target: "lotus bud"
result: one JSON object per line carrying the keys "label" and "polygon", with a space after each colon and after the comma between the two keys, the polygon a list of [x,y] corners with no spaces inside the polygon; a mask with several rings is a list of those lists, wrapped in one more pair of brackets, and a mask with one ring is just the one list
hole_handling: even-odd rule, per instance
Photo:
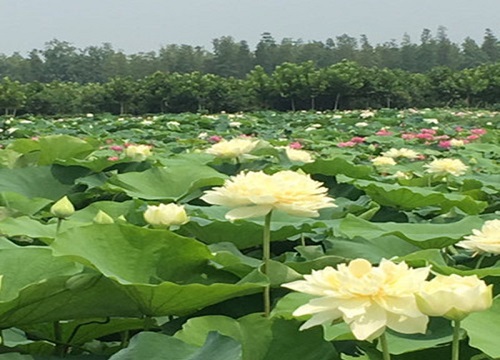
{"label": "lotus bud", "polygon": [[105,212],[101,210],[99,210],[99,211],[95,217],[93,218],[93,222],[97,224],[113,224],[114,222],[113,218]]}
{"label": "lotus bud", "polygon": [[152,205],[148,206],[148,207],[144,214],[144,219],[150,224],[154,226],[167,227],[174,225],[181,225],[187,223],[189,220],[184,208],[182,205],[177,205],[172,203],[167,205],[161,204],[157,206]]}
{"label": "lotus bud", "polygon": [[55,216],[59,218],[66,218],[72,215],[75,211],[75,209],[73,205],[67,196],[65,196],[59,200],[51,207],[50,212]]}
{"label": "lotus bud", "polygon": [[448,276],[438,275],[430,281],[424,284],[421,290],[417,295],[417,302],[418,306],[423,313],[432,316],[442,316],[450,320],[459,321],[465,318],[468,314],[488,309],[492,304],[492,285],[487,285],[484,281],[479,279],[476,275],[470,276],[461,276],[454,274]]}

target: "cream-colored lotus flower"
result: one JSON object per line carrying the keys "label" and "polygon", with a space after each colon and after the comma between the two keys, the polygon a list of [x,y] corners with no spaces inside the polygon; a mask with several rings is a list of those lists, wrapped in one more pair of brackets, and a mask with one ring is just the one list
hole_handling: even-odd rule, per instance
{"label": "cream-colored lotus flower", "polygon": [[236,158],[242,155],[250,153],[257,145],[259,141],[255,139],[243,138],[235,138],[228,141],[226,140],[222,140],[218,143],[214,144],[205,152],[222,158]]}
{"label": "cream-colored lotus flower", "polygon": [[472,229],[473,235],[465,236],[463,241],[459,242],[455,245],[463,248],[472,250],[476,253],[483,253],[500,254],[500,220],[496,219],[494,220],[490,220],[485,222],[481,229],[481,230],[476,229]]}
{"label": "cream-colored lotus flower", "polygon": [[391,148],[391,149],[387,151],[382,153],[383,157],[397,158],[401,157],[410,159],[414,159],[418,157],[419,155],[418,153],[413,150],[405,148],[398,149],[394,148]]}
{"label": "cream-colored lotus flower", "polygon": [[50,212],[55,216],[62,219],[71,216],[75,211],[75,209],[73,205],[66,195],[64,197],[59,200],[55,203],[54,203],[50,209]]}
{"label": "cream-colored lotus flower", "polygon": [[487,285],[484,281],[479,279],[476,275],[470,276],[461,276],[454,274],[448,276],[438,275],[433,279],[423,285],[422,289],[417,295],[417,303],[421,311],[427,315],[432,316],[441,316],[454,321],[460,321],[472,312],[476,312],[485,310],[492,306],[492,285]]}
{"label": "cream-colored lotus flower", "polygon": [[287,147],[286,150],[286,154],[289,160],[292,161],[307,163],[313,162],[314,160],[310,153],[304,150],[289,148],[291,147]]}
{"label": "cream-colored lotus flower", "polygon": [[270,175],[261,172],[253,172],[241,173],[225,181],[224,186],[205,192],[201,199],[211,204],[226,206],[232,209],[225,215],[228,220],[233,220],[267,215],[271,211],[276,209],[295,216],[314,217],[319,216],[318,210],[323,208],[334,207],[333,199],[327,196],[327,189],[319,182],[312,180],[309,175],[299,173],[291,171],[283,171]]}
{"label": "cream-colored lotus flower", "polygon": [[450,141],[450,145],[453,147],[460,147],[465,145],[465,144],[464,140],[456,139],[451,139]]}
{"label": "cream-colored lotus flower", "polygon": [[144,214],[144,219],[150,224],[156,226],[163,226],[167,227],[173,225],[181,225],[186,223],[190,220],[185,211],[184,206],[171,203],[166,205],[165,204],[161,204],[157,206],[152,205],[148,205],[148,207]]}
{"label": "cream-colored lotus flower", "polygon": [[435,159],[431,163],[424,165],[426,172],[433,174],[444,176],[450,174],[456,176],[464,175],[467,170],[469,168],[458,159]]}
{"label": "cream-colored lotus flower", "polygon": [[411,269],[404,262],[396,264],[388,260],[383,259],[378,267],[373,267],[366,259],[356,259],[351,261],[349,265],[341,264],[336,269],[329,267],[304,276],[305,280],[294,281],[283,286],[296,291],[318,296],[294,311],[293,316],[314,315],[300,329],[305,329],[322,324],[329,324],[333,321],[342,318],[349,326],[355,337],[360,340],[373,339],[381,335],[387,327],[401,333],[425,333],[428,321],[428,317],[421,312],[417,306],[415,294],[419,292],[429,273],[429,268]]}
{"label": "cream-colored lotus flower", "polygon": [[372,164],[375,166],[391,166],[396,165],[396,162],[392,157],[380,156],[371,160]]}
{"label": "cream-colored lotus flower", "polygon": [[131,158],[135,161],[142,161],[146,160],[150,155],[151,157],[151,147],[147,145],[128,145],[125,150],[125,155],[130,158]]}

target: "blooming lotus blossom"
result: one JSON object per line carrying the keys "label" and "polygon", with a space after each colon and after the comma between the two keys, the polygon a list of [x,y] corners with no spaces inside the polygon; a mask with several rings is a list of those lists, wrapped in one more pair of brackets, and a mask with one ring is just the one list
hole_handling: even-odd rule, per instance
{"label": "blooming lotus blossom", "polygon": [[358,122],[354,124],[357,127],[365,127],[369,126],[369,123],[365,122]]}
{"label": "blooming lotus blossom", "polygon": [[417,303],[420,310],[425,314],[431,316],[441,316],[451,320],[458,321],[463,319],[471,313],[485,310],[492,306],[492,285],[487,285],[475,275],[471,276],[461,276],[453,274],[449,276],[438,275],[430,281],[425,283],[417,296]]}
{"label": "blooming lotus blossom", "polygon": [[383,128],[377,132],[376,131],[376,135],[381,136],[391,136],[393,133],[384,128]]}
{"label": "blooming lotus blossom", "polygon": [[296,141],[297,142],[293,142],[289,144],[289,147],[292,149],[302,149],[303,146],[302,145],[300,142]]}
{"label": "blooming lotus blossom", "polygon": [[296,149],[294,149],[289,147],[285,149],[287,157],[291,161],[293,161],[307,163],[313,162],[314,160],[310,153],[304,150]]}
{"label": "blooming lotus blossom", "polygon": [[416,133],[416,138],[423,140],[427,140],[431,141],[434,140],[434,136],[432,134],[428,133],[418,133],[417,135]]}
{"label": "blooming lotus blossom", "polygon": [[253,172],[241,173],[228,179],[223,186],[205,192],[201,199],[211,204],[226,206],[232,209],[226,214],[226,218],[231,221],[238,219],[257,217],[266,215],[273,210],[279,210],[295,216],[312,217],[319,216],[318,210],[323,208],[334,207],[333,199],[327,196],[327,190],[322,183],[312,180],[309,175],[299,173],[291,171],[281,171],[271,175],[260,172]]}
{"label": "blooming lotus blossom", "polygon": [[352,141],[348,141],[346,142],[342,142],[337,144],[338,147],[353,147],[357,145],[357,143]]}
{"label": "blooming lotus blossom", "polygon": [[472,230],[473,235],[469,235],[464,237],[465,240],[460,241],[455,245],[467,249],[472,250],[476,253],[483,253],[500,254],[500,220],[496,219],[487,221],[486,221],[480,230],[476,229]]}
{"label": "blooming lotus blossom", "polygon": [[374,166],[391,166],[396,165],[396,162],[392,157],[380,156],[371,160]]}
{"label": "blooming lotus blossom", "polygon": [[115,151],[117,152],[121,152],[125,149],[122,146],[118,145],[112,145],[114,146],[110,146],[110,149]]}
{"label": "blooming lotus blossom", "polygon": [[485,129],[479,128],[475,128],[477,129],[472,129],[470,130],[471,134],[478,135],[483,135],[487,133],[487,130]]}
{"label": "blooming lotus blossom", "polygon": [[128,145],[125,150],[125,155],[130,158],[131,158],[135,161],[144,161],[147,157],[151,156],[151,146],[147,145]]}
{"label": "blooming lotus blossom", "polygon": [[217,143],[223,140],[222,136],[214,135],[209,137],[208,141],[215,143]]}
{"label": "blooming lotus blossom", "polygon": [[235,128],[239,128],[242,124],[241,122],[236,121],[232,121],[228,123],[229,127]]}
{"label": "blooming lotus blossom", "polygon": [[460,147],[465,145],[466,143],[466,141],[459,139],[451,139],[450,141],[450,145],[453,147]]}
{"label": "blooming lotus blossom", "polygon": [[404,133],[401,135],[402,139],[409,140],[413,139],[417,137],[417,134],[411,133]]}
{"label": "blooming lotus blossom", "polygon": [[371,118],[375,116],[375,113],[372,111],[364,111],[360,113],[360,116],[362,119],[366,119]]}
{"label": "blooming lotus blossom", "polygon": [[423,128],[425,129],[421,129],[420,132],[424,134],[429,134],[434,135],[436,134],[436,130],[434,129],[429,129]]}
{"label": "blooming lotus blossom", "polygon": [[249,153],[254,150],[257,145],[259,141],[251,138],[235,138],[228,141],[226,140],[221,140],[217,143],[208,148],[205,152],[216,156],[229,159],[236,158]]}
{"label": "blooming lotus blossom", "polygon": [[181,225],[186,223],[190,220],[185,211],[184,206],[171,203],[166,205],[165,204],[161,204],[157,206],[153,205],[148,205],[147,209],[144,213],[144,219],[150,224],[156,226],[164,226],[166,227],[174,225]]}
{"label": "blooming lotus blossom", "polygon": [[355,337],[360,340],[373,339],[381,335],[387,327],[398,332],[409,334],[416,333],[425,333],[428,321],[428,317],[420,311],[417,306],[415,294],[419,292],[429,273],[429,268],[410,269],[405,262],[396,264],[388,260],[383,259],[378,267],[373,267],[366,259],[354,259],[348,265],[340,264],[337,268],[327,267],[322,270],[313,271],[311,275],[304,275],[305,279],[285,284],[282,286],[297,291],[318,296],[294,311],[293,316],[313,315],[310,319],[301,326],[301,330],[322,324],[329,324],[341,317],[349,326]]}
{"label": "blooming lotus blossom", "polygon": [[471,141],[476,140],[480,138],[480,136],[475,134],[474,134],[467,136],[467,139]]}
{"label": "blooming lotus blossom", "polygon": [[349,141],[354,142],[359,144],[362,143],[367,139],[365,137],[361,137],[357,136],[359,137],[354,137]]}
{"label": "blooming lotus blossom", "polygon": [[410,159],[414,159],[418,157],[418,153],[413,150],[405,148],[398,149],[394,148],[391,148],[391,149],[387,151],[382,153],[383,156],[393,158],[397,158],[401,157]]}
{"label": "blooming lotus blossom", "polygon": [[467,170],[469,168],[458,159],[435,159],[431,163],[424,165],[426,172],[437,175],[444,176],[450,174],[456,176],[464,175]]}
{"label": "blooming lotus blossom", "polygon": [[451,146],[451,141],[447,140],[443,140],[438,143],[438,147],[445,149],[450,149],[452,145]]}

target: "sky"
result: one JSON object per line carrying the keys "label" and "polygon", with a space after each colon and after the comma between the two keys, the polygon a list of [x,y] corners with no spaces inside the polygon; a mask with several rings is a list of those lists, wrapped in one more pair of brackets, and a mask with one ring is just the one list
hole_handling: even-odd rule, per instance
{"label": "sky", "polygon": [[115,50],[121,50],[128,54],[155,51],[168,44],[185,44],[203,47],[207,50],[212,50],[211,40],[224,36],[231,36],[237,41],[246,40],[253,50],[264,32],[270,32],[275,39],[279,41],[284,38],[301,39],[305,41],[323,41],[344,34],[358,38],[362,34],[366,35],[373,46],[393,39],[399,43],[404,33],[409,34],[413,42],[418,43],[422,29],[429,28],[434,35],[439,25],[447,27],[449,39],[460,44],[468,35],[481,44],[485,28],[489,28],[500,39],[500,0],[290,0],[0,0],[0,53],[9,55],[16,51],[25,56],[31,49],[43,49],[46,42],[55,39],[68,42],[80,49],[109,42]]}

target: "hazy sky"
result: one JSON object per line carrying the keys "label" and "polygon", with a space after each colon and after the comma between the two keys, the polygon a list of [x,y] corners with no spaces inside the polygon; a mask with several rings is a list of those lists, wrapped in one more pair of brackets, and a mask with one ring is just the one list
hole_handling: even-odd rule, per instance
{"label": "hazy sky", "polygon": [[373,45],[394,39],[399,43],[405,31],[409,34],[413,42],[418,42],[423,28],[430,28],[434,35],[439,24],[445,26],[452,41],[460,43],[467,35],[481,43],[485,28],[490,28],[500,39],[500,0],[291,0],[0,0],[0,53],[9,54],[17,50],[24,55],[31,49],[43,49],[45,42],[55,38],[62,41],[67,41],[79,48],[110,42],[115,49],[120,49],[128,53],[156,50],[167,44],[181,44],[200,45],[211,51],[211,40],[218,37],[229,35],[238,40],[247,40],[253,50],[263,32],[270,32],[278,42],[285,37],[307,41],[314,40],[324,41],[344,33],[356,37],[365,33]]}

